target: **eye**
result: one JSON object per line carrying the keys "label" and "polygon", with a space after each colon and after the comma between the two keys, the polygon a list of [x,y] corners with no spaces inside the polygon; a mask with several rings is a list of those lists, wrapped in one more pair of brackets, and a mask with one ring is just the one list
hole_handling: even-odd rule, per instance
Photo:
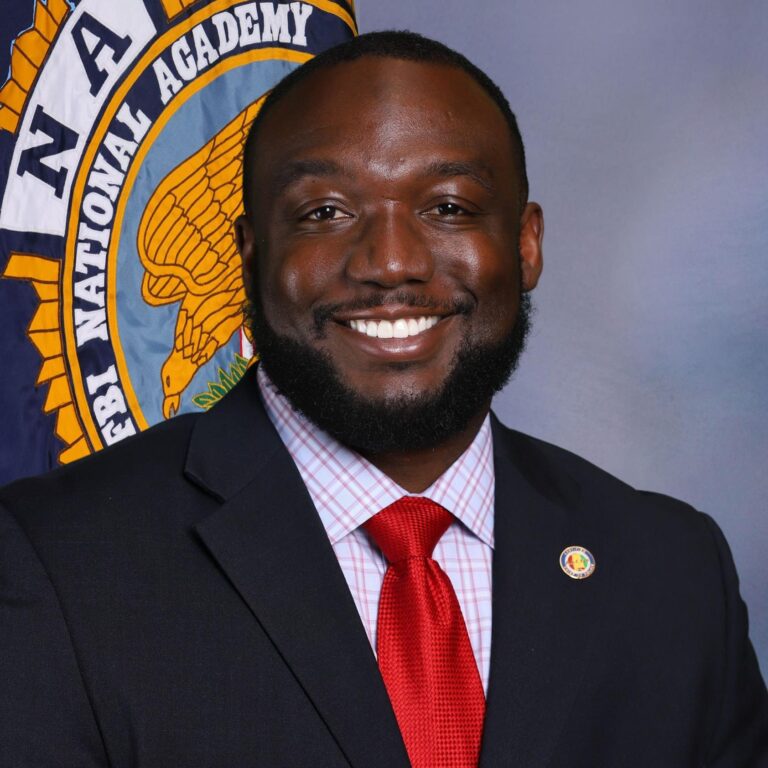
{"label": "eye", "polygon": [[312,221],[330,221],[350,217],[349,215],[337,207],[332,205],[323,205],[311,211],[302,218]]}
{"label": "eye", "polygon": [[469,215],[470,212],[465,208],[453,202],[445,202],[436,205],[426,213],[435,214],[440,217],[452,217],[456,216]]}

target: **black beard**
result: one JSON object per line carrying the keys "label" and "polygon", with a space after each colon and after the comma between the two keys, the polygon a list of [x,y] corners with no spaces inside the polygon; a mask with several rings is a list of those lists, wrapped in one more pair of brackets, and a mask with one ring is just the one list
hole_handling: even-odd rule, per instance
{"label": "black beard", "polygon": [[[376,454],[419,450],[433,447],[464,430],[470,421],[508,381],[516,368],[530,329],[531,305],[529,294],[521,293],[517,317],[513,329],[502,341],[492,344],[472,344],[466,339],[458,351],[447,379],[439,390],[381,401],[372,400],[361,396],[342,382],[328,356],[312,347],[275,333],[263,314],[260,303],[249,301],[246,306],[246,318],[260,361],[272,382],[297,410],[337,440],[363,454]],[[322,322],[316,317],[317,336],[322,338]]]}

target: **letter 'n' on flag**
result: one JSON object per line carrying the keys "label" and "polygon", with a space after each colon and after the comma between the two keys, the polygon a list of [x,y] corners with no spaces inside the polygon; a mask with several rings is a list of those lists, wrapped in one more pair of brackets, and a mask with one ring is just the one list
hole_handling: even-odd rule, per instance
{"label": "letter 'n' on flag", "polygon": [[233,0],[82,0],[74,7],[64,0],[27,0],[7,5],[0,36],[0,51],[10,51],[6,80],[0,88],[0,247],[0,483],[78,459],[178,413],[210,408],[240,379],[252,355],[242,324],[243,288],[232,223],[242,210],[242,147],[246,133],[266,94],[283,76],[319,52],[357,34],[352,1],[248,2]]}

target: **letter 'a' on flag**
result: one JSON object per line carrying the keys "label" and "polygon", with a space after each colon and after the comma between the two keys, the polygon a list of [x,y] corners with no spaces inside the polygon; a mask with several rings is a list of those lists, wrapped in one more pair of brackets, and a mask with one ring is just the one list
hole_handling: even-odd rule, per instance
{"label": "letter 'a' on flag", "polygon": [[5,5],[0,44],[8,71],[0,96],[0,484],[81,458],[176,414],[209,409],[241,378],[253,353],[242,326],[243,289],[232,223],[241,211],[242,146],[247,130],[268,91],[286,74],[321,51],[357,34],[352,0],[307,0],[303,2],[245,2],[234,0],[82,0],[74,6],[63,0],[27,0]]}

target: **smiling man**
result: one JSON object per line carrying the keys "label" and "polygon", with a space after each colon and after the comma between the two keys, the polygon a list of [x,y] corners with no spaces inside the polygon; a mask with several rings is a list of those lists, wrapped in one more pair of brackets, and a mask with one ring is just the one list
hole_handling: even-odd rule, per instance
{"label": "smiling man", "polygon": [[503,427],[490,413],[491,399],[513,372],[528,330],[531,292],[542,270],[543,211],[529,199],[524,152],[515,118],[499,89],[467,60],[442,45],[408,33],[367,34],[322,54],[287,77],[266,100],[244,147],[244,215],[235,224],[249,300],[248,318],[261,361],[223,402],[207,414],[179,417],[76,465],[1,490],[0,752],[13,766],[417,766],[768,766],[768,702],[747,633],[747,620],[728,546],[712,519],[673,499],[633,489],[570,453]]}

